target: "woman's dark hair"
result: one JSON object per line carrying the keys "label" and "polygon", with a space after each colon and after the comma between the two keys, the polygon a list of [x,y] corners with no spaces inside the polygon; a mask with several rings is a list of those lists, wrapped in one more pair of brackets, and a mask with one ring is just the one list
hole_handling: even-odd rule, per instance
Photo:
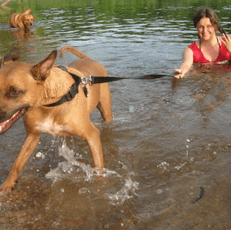
{"label": "woman's dark hair", "polygon": [[201,7],[203,8],[199,8],[196,13],[193,17],[193,21],[194,27],[196,27],[199,21],[203,18],[209,18],[212,25],[218,30],[220,31],[218,32],[224,33],[224,32],[219,23],[219,17],[218,19],[217,15],[213,9],[209,8]]}

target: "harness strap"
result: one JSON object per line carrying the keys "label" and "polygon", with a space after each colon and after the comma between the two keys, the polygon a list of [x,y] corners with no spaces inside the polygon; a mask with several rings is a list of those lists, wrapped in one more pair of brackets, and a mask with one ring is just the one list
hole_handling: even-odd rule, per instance
{"label": "harness strap", "polygon": [[65,68],[67,67],[61,66],[56,66],[59,68],[67,72],[71,75],[75,81],[75,82],[71,87],[69,91],[62,97],[61,98],[61,99],[56,102],[51,104],[45,105],[47,107],[52,107],[57,106],[73,99],[79,91],[78,90],[78,86],[81,82],[81,77],[80,77],[76,75],[68,72],[69,71]]}
{"label": "harness strap", "polygon": [[57,106],[73,99],[78,92],[78,84],[76,83],[74,83],[71,87],[70,89],[61,99],[54,103],[46,105],[44,106],[51,107]]}

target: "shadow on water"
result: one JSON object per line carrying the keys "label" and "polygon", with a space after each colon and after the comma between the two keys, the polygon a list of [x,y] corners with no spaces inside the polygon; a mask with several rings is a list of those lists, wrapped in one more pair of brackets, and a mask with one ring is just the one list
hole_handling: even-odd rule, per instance
{"label": "shadow on water", "polygon": [[[99,177],[93,166],[92,159],[85,141],[75,137],[61,139],[44,134],[37,149],[26,165],[13,192],[6,196],[0,198],[0,229],[7,229],[113,229],[145,229],[166,230],[175,229],[179,230],[192,229],[231,229],[230,214],[230,164],[231,134],[230,129],[231,95],[230,66],[196,66],[187,77],[181,80],[171,78],[172,70],[180,64],[182,50],[197,37],[191,22],[191,16],[198,6],[206,4],[201,1],[189,1],[185,3],[181,1],[111,1],[41,1],[24,1],[22,7],[32,8],[37,17],[30,34],[26,34],[16,29],[11,29],[2,21],[0,25],[0,54],[2,55],[14,47],[20,48],[22,55],[21,61],[35,63],[43,59],[53,50],[68,45],[78,48],[89,56],[105,65],[110,76],[133,77],[156,74],[167,75],[162,78],[151,80],[124,80],[110,83],[114,120],[105,124],[96,110],[91,116],[92,121],[100,129],[106,167],[103,176]],[[0,138],[1,149],[0,176],[1,183],[5,179],[26,135],[22,119]],[[205,1],[209,5],[217,10],[223,28],[228,31],[230,18],[230,5],[216,1]],[[66,66],[77,57],[67,52],[63,58],[58,57],[57,62]],[[11,7],[18,11],[17,2],[12,2]]]}

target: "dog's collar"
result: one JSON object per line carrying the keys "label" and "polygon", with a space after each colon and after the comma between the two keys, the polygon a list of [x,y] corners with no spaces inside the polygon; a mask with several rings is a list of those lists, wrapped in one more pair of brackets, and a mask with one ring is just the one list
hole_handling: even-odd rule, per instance
{"label": "dog's collar", "polygon": [[[75,81],[75,82],[71,87],[69,91],[63,96],[62,95],[61,99],[56,102],[51,104],[45,105],[47,107],[52,107],[60,105],[64,103],[72,100],[76,95],[79,91],[78,92],[78,87],[81,82],[82,82],[82,78],[77,75],[71,73],[65,68],[67,67],[61,66],[56,66],[59,68],[68,73],[72,76]],[[87,89],[85,84],[84,90],[86,97],[87,95]]]}

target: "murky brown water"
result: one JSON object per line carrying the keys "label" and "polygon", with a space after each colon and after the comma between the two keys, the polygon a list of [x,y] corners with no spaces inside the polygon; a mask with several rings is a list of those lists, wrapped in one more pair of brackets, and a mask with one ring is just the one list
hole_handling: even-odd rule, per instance
{"label": "murky brown water", "polygon": [[[17,31],[8,29],[6,25],[0,25],[1,46],[0,50],[1,54],[13,47],[22,47],[22,61],[36,62],[44,58],[55,48],[59,49],[67,44],[78,48],[89,56],[105,65],[110,76],[135,77],[153,73],[162,73],[169,76],[155,80],[126,80],[110,83],[112,97],[114,120],[108,123],[102,121],[97,111],[92,114],[92,119],[101,132],[105,158],[105,177],[101,179],[94,175],[91,157],[85,141],[74,137],[59,139],[46,134],[42,136],[40,144],[24,169],[14,191],[0,200],[0,229],[59,229],[91,229],[127,229],[184,230],[188,229],[201,230],[213,229],[225,230],[231,228],[231,185],[230,179],[231,143],[230,119],[231,113],[231,72],[224,66],[197,68],[186,78],[177,81],[170,77],[172,69],[180,65],[182,51],[196,36],[190,21],[182,16],[180,19],[162,16],[163,8],[143,9],[144,13],[135,18],[103,15],[90,7],[86,9],[78,9],[74,12],[70,9],[60,9],[40,10],[41,20],[37,21],[33,29],[34,37],[23,39],[14,36]],[[25,137],[22,120],[1,137],[0,181],[4,181]],[[64,58],[58,58],[57,63],[67,64],[74,60],[74,56],[67,53]],[[181,15],[185,8],[171,8],[168,12],[179,11]],[[221,19],[226,24],[228,15]],[[223,8],[220,13],[227,13],[227,9]]]}

